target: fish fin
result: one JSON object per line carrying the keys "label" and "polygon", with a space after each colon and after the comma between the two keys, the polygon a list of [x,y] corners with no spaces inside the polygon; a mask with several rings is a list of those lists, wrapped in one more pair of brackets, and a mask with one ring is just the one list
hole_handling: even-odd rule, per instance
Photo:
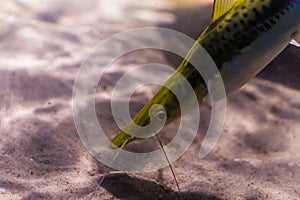
{"label": "fish fin", "polygon": [[236,3],[239,4],[239,2],[242,2],[242,0],[215,0],[213,5],[213,9],[212,22],[216,21],[218,19],[230,10]]}
{"label": "fish fin", "polygon": [[295,47],[300,47],[300,45],[297,41],[293,39],[290,43],[292,45],[297,46]]}
{"label": "fish fin", "polygon": [[297,47],[300,47],[300,30],[299,30],[293,34],[292,37],[293,38],[291,42],[289,43]]}

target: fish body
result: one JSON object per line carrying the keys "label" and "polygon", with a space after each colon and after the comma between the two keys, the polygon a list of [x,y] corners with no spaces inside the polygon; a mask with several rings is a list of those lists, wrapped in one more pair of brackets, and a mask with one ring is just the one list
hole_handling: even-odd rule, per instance
{"label": "fish body", "polygon": [[227,13],[212,23],[200,37],[198,41],[209,53],[219,68],[222,74],[227,94],[236,90],[246,83],[272,61],[291,41],[294,38],[300,37],[298,31],[300,28],[300,0],[244,0],[237,1]]}
{"label": "fish body", "polygon": [[[196,41],[199,44],[206,50],[213,60],[221,73],[224,82],[226,93],[229,94],[235,91],[241,87],[256,75],[274,59],[293,39],[298,43],[300,40],[300,0],[215,0],[212,21],[209,25]],[[202,77],[189,61],[193,59],[203,59],[195,57],[195,51],[196,45],[194,45],[184,60],[178,68],[176,73],[169,78],[166,83],[135,117],[112,141],[114,145],[120,147],[130,142],[141,138],[137,137],[139,132],[143,130],[143,135],[150,136],[161,128],[161,123],[162,113],[165,113],[165,122],[168,123],[176,119],[182,115],[179,103],[175,95],[171,92],[170,88],[180,89],[183,84],[182,76],[187,80],[192,87],[200,105],[207,94],[208,88]],[[187,112],[193,109],[193,102],[189,102],[189,96],[186,96],[186,101],[192,105],[186,109]],[[152,125],[148,130],[148,133],[144,133],[145,129],[139,128]],[[157,104],[162,106],[156,106],[156,109],[152,106]]]}

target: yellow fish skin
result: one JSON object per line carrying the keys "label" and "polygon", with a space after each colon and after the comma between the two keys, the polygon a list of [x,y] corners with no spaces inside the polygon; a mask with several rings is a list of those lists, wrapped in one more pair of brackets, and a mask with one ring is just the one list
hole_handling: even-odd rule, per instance
{"label": "yellow fish skin", "polygon": [[[234,92],[245,84],[265,67],[294,39],[299,42],[300,34],[300,0],[216,0],[214,4],[214,9],[213,20],[196,41],[207,51],[216,64],[221,73],[227,94]],[[181,116],[180,107],[179,103],[176,97],[167,87],[180,87],[182,82],[176,72],[157,93],[142,109],[130,123],[116,136],[112,139],[112,144],[118,147],[122,147],[131,142],[142,138],[132,136],[127,133],[133,133],[138,136],[139,129],[134,125],[136,124],[142,127],[147,126],[150,122],[154,124],[146,135],[150,136],[161,128],[160,118],[165,118],[166,123],[169,123]],[[207,87],[202,77],[198,72],[188,61],[192,59],[202,59],[200,58],[193,58],[194,47],[193,46],[185,59],[178,68],[177,71],[187,79],[194,91],[200,104],[207,94]],[[158,104],[165,108],[163,112],[160,106],[150,112],[151,107],[156,104]],[[187,95],[187,102],[189,97]]]}

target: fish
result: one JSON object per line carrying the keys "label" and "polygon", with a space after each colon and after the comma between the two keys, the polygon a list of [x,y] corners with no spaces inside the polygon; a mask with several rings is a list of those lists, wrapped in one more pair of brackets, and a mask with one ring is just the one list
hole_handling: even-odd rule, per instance
{"label": "fish", "polygon": [[[291,43],[296,46],[299,46],[300,40],[300,0],[215,0],[213,6],[213,12],[211,22],[195,42],[185,58],[177,69],[177,73],[173,74],[159,90],[154,96],[140,111],[111,141],[112,145],[118,147],[123,147],[131,142],[155,135],[161,129],[161,120],[166,124],[170,123],[186,113],[181,113],[179,101],[169,88],[179,88],[184,82],[179,78],[178,73],[184,77],[190,84],[196,96],[199,106],[204,101],[209,92],[208,87],[201,75],[188,60],[195,59],[202,60],[202,57],[196,57],[195,50],[196,46],[200,44],[207,52],[213,60],[222,76],[227,96],[236,91],[248,82],[254,77],[263,69],[281,52]],[[192,105],[186,109],[187,113],[193,109],[193,102],[189,102]],[[151,127],[147,129],[142,128],[151,124]],[[186,101],[189,101],[190,96],[186,96]]]}

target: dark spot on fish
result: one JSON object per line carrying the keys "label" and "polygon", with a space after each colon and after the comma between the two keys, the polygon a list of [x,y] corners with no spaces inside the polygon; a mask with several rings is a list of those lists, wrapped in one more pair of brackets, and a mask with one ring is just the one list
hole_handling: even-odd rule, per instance
{"label": "dark spot on fish", "polygon": [[253,35],[253,37],[254,37],[260,33],[258,31],[254,29],[254,30],[251,31],[251,35]]}
{"label": "dark spot on fish", "polygon": [[243,20],[238,21],[240,22],[240,24],[244,26],[245,25],[245,21]]}
{"label": "dark spot on fish", "polygon": [[245,5],[240,8],[242,9],[246,9],[246,6]]}
{"label": "dark spot on fish", "polygon": [[237,28],[238,26],[237,22],[236,24],[235,22],[233,25],[234,28]]}
{"label": "dark spot on fish", "polygon": [[265,32],[265,28],[262,26],[258,26],[257,29],[259,32]]}
{"label": "dark spot on fish", "polygon": [[258,12],[257,8],[252,8],[252,10],[254,13],[258,13]]}
{"label": "dark spot on fish", "polygon": [[241,31],[239,31],[235,34],[237,34],[237,36],[241,38],[242,36],[243,38],[243,32]]}
{"label": "dark spot on fish", "polygon": [[257,22],[255,21],[250,20],[249,22],[248,22],[250,26],[255,26]]}
{"label": "dark spot on fish", "polygon": [[231,28],[227,26],[226,29],[227,32],[231,32]]}
{"label": "dark spot on fish", "polygon": [[236,12],[231,16],[233,17],[237,17],[239,13],[237,12]]}
{"label": "dark spot on fish", "polygon": [[227,40],[227,36],[225,35],[223,35],[222,38],[223,41]]}
{"label": "dark spot on fish", "polygon": [[231,19],[226,19],[225,21],[229,23],[233,20]]}
{"label": "dark spot on fish", "polygon": [[244,26],[243,29],[244,32],[248,32],[248,29],[250,29],[246,26]]}
{"label": "dark spot on fish", "polygon": [[261,21],[262,19],[261,20],[261,15],[259,11],[258,12],[257,8],[252,8],[252,10],[255,14],[255,20],[257,21]]}
{"label": "dark spot on fish", "polygon": [[279,14],[275,14],[274,17],[278,20],[281,18]]}
{"label": "dark spot on fish", "polygon": [[248,17],[248,13],[244,13],[243,16],[243,17],[247,18]]}
{"label": "dark spot on fish", "polygon": [[272,25],[276,23],[276,22],[273,17],[272,19],[271,17],[270,22]]}
{"label": "dark spot on fish", "polygon": [[268,7],[264,5],[262,7],[265,12],[269,12],[269,7]]}
{"label": "dark spot on fish", "polygon": [[271,27],[271,26],[268,22],[264,22],[264,26],[268,29],[272,28]]}
{"label": "dark spot on fish", "polygon": [[223,25],[221,25],[217,28],[222,29],[223,29]]}

